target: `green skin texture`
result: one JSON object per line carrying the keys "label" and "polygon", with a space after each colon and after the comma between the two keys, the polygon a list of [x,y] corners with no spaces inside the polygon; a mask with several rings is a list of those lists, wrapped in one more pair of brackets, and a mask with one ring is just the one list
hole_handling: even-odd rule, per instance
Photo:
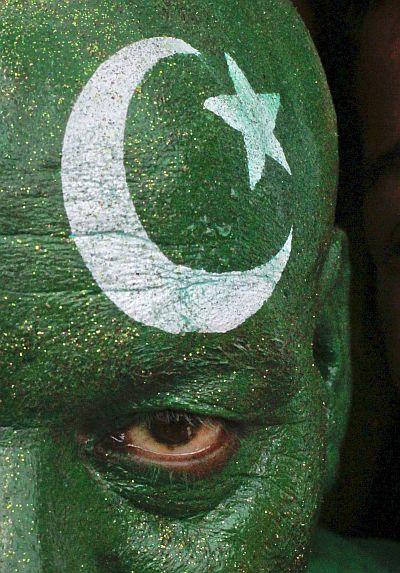
{"label": "green skin texture", "polygon": [[[349,369],[347,291],[348,275],[343,236],[333,229],[337,163],[335,118],[325,78],[310,39],[293,8],[282,0],[224,1],[167,0],[101,1],[4,1],[0,8],[0,259],[0,486],[1,572],[64,573],[294,573],[306,570],[321,497],[333,478],[349,402]],[[294,224],[293,254],[272,298],[239,328],[225,334],[170,334],[134,322],[115,307],[94,282],[71,237],[62,197],[60,163],[64,132],[74,101],[99,65],[125,45],[152,36],[176,36],[204,53],[202,60],[179,55],[157,64],[130,106],[125,139],[125,162],[132,198],[150,237],[173,262],[217,272],[248,269],[268,261],[281,247]],[[127,426],[136,413],[170,409],[179,410],[240,422],[244,429],[240,448],[221,471],[197,481],[187,481],[116,457],[103,464],[94,459],[91,444],[116,428]],[[243,137],[201,106],[207,97],[234,93],[223,52],[231,53],[257,93],[279,92],[282,98],[275,133],[284,148],[293,176],[268,157],[262,181],[250,192]],[[335,555],[325,558],[324,547],[337,547],[328,533],[316,536],[314,571],[335,571]],[[84,430],[91,438],[85,449],[79,446],[75,436]],[[312,348],[317,328],[317,349]],[[350,571],[385,571],[355,568]]]}

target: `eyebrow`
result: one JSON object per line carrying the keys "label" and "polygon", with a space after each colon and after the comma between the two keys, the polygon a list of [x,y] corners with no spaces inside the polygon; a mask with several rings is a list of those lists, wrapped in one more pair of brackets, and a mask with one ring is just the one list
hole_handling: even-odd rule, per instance
{"label": "eyebrow", "polygon": [[382,175],[389,169],[399,164],[400,160],[400,140],[398,140],[389,150],[380,156],[374,161],[367,165],[364,169],[364,181],[370,186],[377,182]]}

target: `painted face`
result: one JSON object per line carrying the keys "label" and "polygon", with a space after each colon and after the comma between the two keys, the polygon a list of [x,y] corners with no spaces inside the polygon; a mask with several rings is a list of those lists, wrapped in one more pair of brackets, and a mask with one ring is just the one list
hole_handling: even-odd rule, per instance
{"label": "painted face", "polygon": [[358,68],[358,98],[363,129],[364,147],[370,176],[368,182],[368,191],[365,198],[364,209],[367,237],[377,270],[377,296],[385,332],[388,356],[395,380],[400,385],[400,363],[398,349],[400,341],[400,310],[399,301],[400,275],[399,252],[400,194],[400,175],[399,149],[400,127],[399,113],[400,109],[400,93],[397,86],[400,73],[399,43],[400,39],[400,8],[396,1],[385,1],[376,5],[366,17],[361,34],[359,63]]}
{"label": "painted face", "polygon": [[320,32],[320,28],[319,15],[316,11],[312,1],[308,0],[292,0],[292,2],[297,9],[302,18],[311,34],[314,40]]}
{"label": "painted face", "polygon": [[[81,2],[3,2],[1,6],[1,126],[0,137],[1,242],[0,497],[3,559],[9,572],[29,562],[30,571],[87,572],[302,572],[324,479],[327,432],[327,392],[312,348],[323,278],[324,263],[331,238],[336,181],[336,146],[334,113],[319,61],[293,8],[279,0],[244,2]],[[342,323],[336,308],[330,316]],[[325,374],[332,384],[332,369]]]}

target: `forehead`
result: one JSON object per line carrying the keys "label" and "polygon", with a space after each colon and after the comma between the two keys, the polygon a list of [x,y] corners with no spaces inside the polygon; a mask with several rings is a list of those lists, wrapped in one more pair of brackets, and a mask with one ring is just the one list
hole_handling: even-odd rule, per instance
{"label": "forehead", "polygon": [[[132,371],[152,372],[169,361],[171,371],[189,355],[206,364],[203,354],[208,354],[209,363],[226,363],[249,360],[242,351],[252,337],[254,352],[266,357],[262,342],[280,332],[286,338],[300,307],[313,298],[319,255],[332,221],[336,179],[335,121],[327,86],[318,60],[301,23],[285,2],[271,1],[250,3],[199,2],[177,3],[143,2],[129,3],[99,2],[29,3],[21,12],[14,3],[5,3],[1,9],[2,74],[0,88],[2,124],[0,185],[2,198],[1,221],[2,271],[0,281],[5,356],[16,377],[42,378],[44,385],[55,374],[62,381],[87,369],[87,379]],[[201,55],[175,54],[156,62],[132,92],[124,128],[123,159],[129,198],[148,237],[173,264],[213,273],[242,272],[261,265],[279,252],[293,227],[293,251],[283,279],[272,299],[248,321],[221,340],[212,335],[171,338],[159,330],[139,324],[118,309],[100,290],[73,238],[63,194],[61,161],[66,129],[75,102],[99,67],[128,45],[155,37],[175,37],[189,44]],[[212,98],[237,96],[241,88],[244,93],[240,106],[249,108],[240,116],[248,131],[241,130],[204,104]],[[276,123],[266,148],[265,124]],[[89,194],[94,182],[89,178],[83,191]],[[263,125],[256,111],[267,109]],[[255,109],[254,102],[272,105]],[[95,149],[98,158],[102,151],[101,146]]]}
{"label": "forehead", "polygon": [[[231,9],[214,4],[212,18],[206,9],[201,16],[195,1],[182,5],[182,9],[164,15],[158,3],[136,3],[124,8],[118,3],[102,2],[53,4],[29,3],[21,14],[10,2],[2,10],[2,105],[3,125],[2,142],[5,179],[3,193],[12,186],[12,194],[2,230],[4,234],[22,232],[69,234],[70,226],[64,208],[60,176],[61,154],[66,125],[75,101],[99,66],[122,48],[136,41],[155,36],[172,36],[185,40],[201,53],[201,58],[177,55],[159,61],[145,77],[132,98],[125,129],[125,160],[129,189],[137,210],[146,228],[171,255],[176,242],[175,256],[186,262],[217,270],[229,270],[256,264],[277,247],[300,207],[298,227],[306,227],[322,209],[329,213],[324,202],[334,195],[336,166],[334,116],[320,64],[301,25],[281,2],[262,3],[267,9],[257,9],[257,4],[237,15]],[[210,97],[236,93],[223,54],[231,54],[256,93],[279,94],[280,102],[276,120],[276,136],[283,148],[292,172],[292,176],[267,154],[263,176],[253,190],[249,187],[247,154],[242,134],[204,108],[204,102]],[[301,247],[302,233],[297,232]]]}

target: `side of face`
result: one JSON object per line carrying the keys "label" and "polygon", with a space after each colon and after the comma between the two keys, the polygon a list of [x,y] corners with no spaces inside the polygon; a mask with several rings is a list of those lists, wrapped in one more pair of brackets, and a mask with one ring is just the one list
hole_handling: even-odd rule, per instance
{"label": "side of face", "polygon": [[[300,20],[286,1],[257,2],[37,2],[23,8],[11,1],[1,7],[1,231],[2,269],[0,282],[1,368],[0,458],[5,562],[10,570],[23,560],[31,560],[33,571],[88,572],[295,572],[304,570],[326,469],[327,387],[315,362],[313,343],[323,281],[330,283],[326,257],[331,240],[336,182],[336,143],[334,114],[322,69]],[[112,145],[116,125],[98,85],[93,89],[87,114],[87,132],[72,130],[69,150],[79,148],[71,164],[66,159],[66,130],[79,96],[103,64],[125,47],[158,37],[155,64],[132,89],[123,134],[123,163],[128,191],[128,210],[121,209],[120,189],[114,184],[118,151]],[[227,289],[218,276],[262,268],[286,245],[292,229],[292,241],[288,258],[271,296],[252,310],[232,328],[230,315],[243,312],[237,299],[245,294],[239,287],[216,328],[212,317]],[[198,52],[158,57],[167,37],[181,40]],[[180,307],[171,303],[170,283],[179,273],[190,277],[198,291],[178,281]],[[120,72],[107,77],[111,107],[120,103]],[[204,308],[199,302],[211,283],[218,285]],[[141,43],[136,62],[139,76],[145,63]],[[138,273],[141,283],[125,281],[129,268]],[[88,252],[80,247],[82,236],[92,243]],[[100,132],[89,122],[98,113]],[[141,227],[132,225],[132,204]],[[66,200],[66,179],[72,192]],[[125,263],[116,265],[122,251]],[[99,197],[98,188],[110,190]]]}
{"label": "side of face", "polygon": [[368,187],[364,203],[366,235],[377,270],[377,297],[385,332],[388,355],[394,377],[398,383],[400,371],[398,348],[400,337],[400,311],[398,294],[400,281],[399,248],[399,211],[400,207],[399,182],[400,93],[398,86],[400,70],[399,44],[400,38],[400,10],[397,2],[387,0],[376,4],[366,16],[360,34],[359,58],[356,84],[360,115],[363,128],[363,139],[368,171],[367,183]]}
{"label": "side of face", "polygon": [[298,11],[306,25],[313,39],[315,39],[317,35],[320,31],[320,24],[318,16],[319,16],[313,4],[310,0],[292,0],[292,2]]}

